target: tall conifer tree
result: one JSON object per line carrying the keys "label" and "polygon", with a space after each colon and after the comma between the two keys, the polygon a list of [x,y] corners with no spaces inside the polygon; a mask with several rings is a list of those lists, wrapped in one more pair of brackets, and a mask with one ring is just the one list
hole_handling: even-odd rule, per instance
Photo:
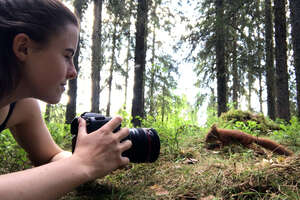
{"label": "tall conifer tree", "polygon": [[136,35],[135,58],[134,81],[133,95],[132,108],[132,117],[133,117],[132,121],[134,126],[140,126],[141,122],[140,118],[144,118],[144,95],[145,79],[144,81],[145,73],[146,58],[147,44],[147,29],[148,7],[148,0],[138,0],[138,6],[136,26]]}
{"label": "tall conifer tree", "polygon": [[275,22],[275,41],[276,45],[275,47],[276,73],[277,77],[276,84],[277,94],[276,92],[277,98],[277,105],[278,117],[287,121],[291,120],[290,119],[290,112],[289,91],[288,80],[287,55],[287,36],[286,19],[285,0],[274,0]]}
{"label": "tall conifer tree", "polygon": [[296,75],[297,99],[297,114],[300,119],[300,33],[300,1],[298,0],[290,0],[290,8],[291,18],[292,32],[292,36],[294,55],[294,64]]}
{"label": "tall conifer tree", "polygon": [[94,20],[93,24],[92,43],[92,73],[91,71],[92,83],[92,106],[91,111],[94,112],[99,113],[100,109],[99,110],[100,104],[100,81],[101,79],[100,74],[102,67],[102,45],[101,40],[102,18],[102,7],[103,1],[101,0],[94,0]]}

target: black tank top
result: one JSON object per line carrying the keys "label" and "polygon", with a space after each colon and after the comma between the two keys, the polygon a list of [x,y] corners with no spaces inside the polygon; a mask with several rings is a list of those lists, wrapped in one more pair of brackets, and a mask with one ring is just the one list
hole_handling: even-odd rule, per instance
{"label": "black tank top", "polygon": [[14,103],[10,104],[10,106],[8,114],[6,118],[2,124],[0,126],[0,132],[2,132],[6,127],[7,122],[9,119],[12,113],[16,103],[15,101]]}

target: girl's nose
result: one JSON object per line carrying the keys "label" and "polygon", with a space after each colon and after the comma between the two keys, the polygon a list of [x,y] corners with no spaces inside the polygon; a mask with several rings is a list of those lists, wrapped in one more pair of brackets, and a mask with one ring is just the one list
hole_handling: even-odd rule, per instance
{"label": "girl's nose", "polygon": [[73,63],[72,63],[71,67],[69,67],[67,74],[67,79],[71,80],[76,78],[77,76],[77,72],[75,67]]}

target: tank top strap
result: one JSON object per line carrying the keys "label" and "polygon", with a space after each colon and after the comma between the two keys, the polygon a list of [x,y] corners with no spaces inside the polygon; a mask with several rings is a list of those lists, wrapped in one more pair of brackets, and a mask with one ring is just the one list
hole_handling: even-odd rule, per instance
{"label": "tank top strap", "polygon": [[4,121],[0,126],[0,132],[2,132],[6,127],[7,122],[9,119],[14,109],[16,102],[12,102],[14,103],[10,104],[10,106],[8,114],[5,120]]}

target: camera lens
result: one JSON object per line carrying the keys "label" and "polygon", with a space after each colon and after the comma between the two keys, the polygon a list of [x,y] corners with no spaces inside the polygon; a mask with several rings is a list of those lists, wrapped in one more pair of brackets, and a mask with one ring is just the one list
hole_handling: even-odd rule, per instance
{"label": "camera lens", "polygon": [[139,163],[153,162],[156,161],[159,155],[160,151],[160,140],[158,135],[155,129],[151,128],[133,128],[129,130],[129,135],[123,140],[130,139],[132,143],[132,147],[123,153],[123,156],[129,157],[130,161],[130,162]]}

